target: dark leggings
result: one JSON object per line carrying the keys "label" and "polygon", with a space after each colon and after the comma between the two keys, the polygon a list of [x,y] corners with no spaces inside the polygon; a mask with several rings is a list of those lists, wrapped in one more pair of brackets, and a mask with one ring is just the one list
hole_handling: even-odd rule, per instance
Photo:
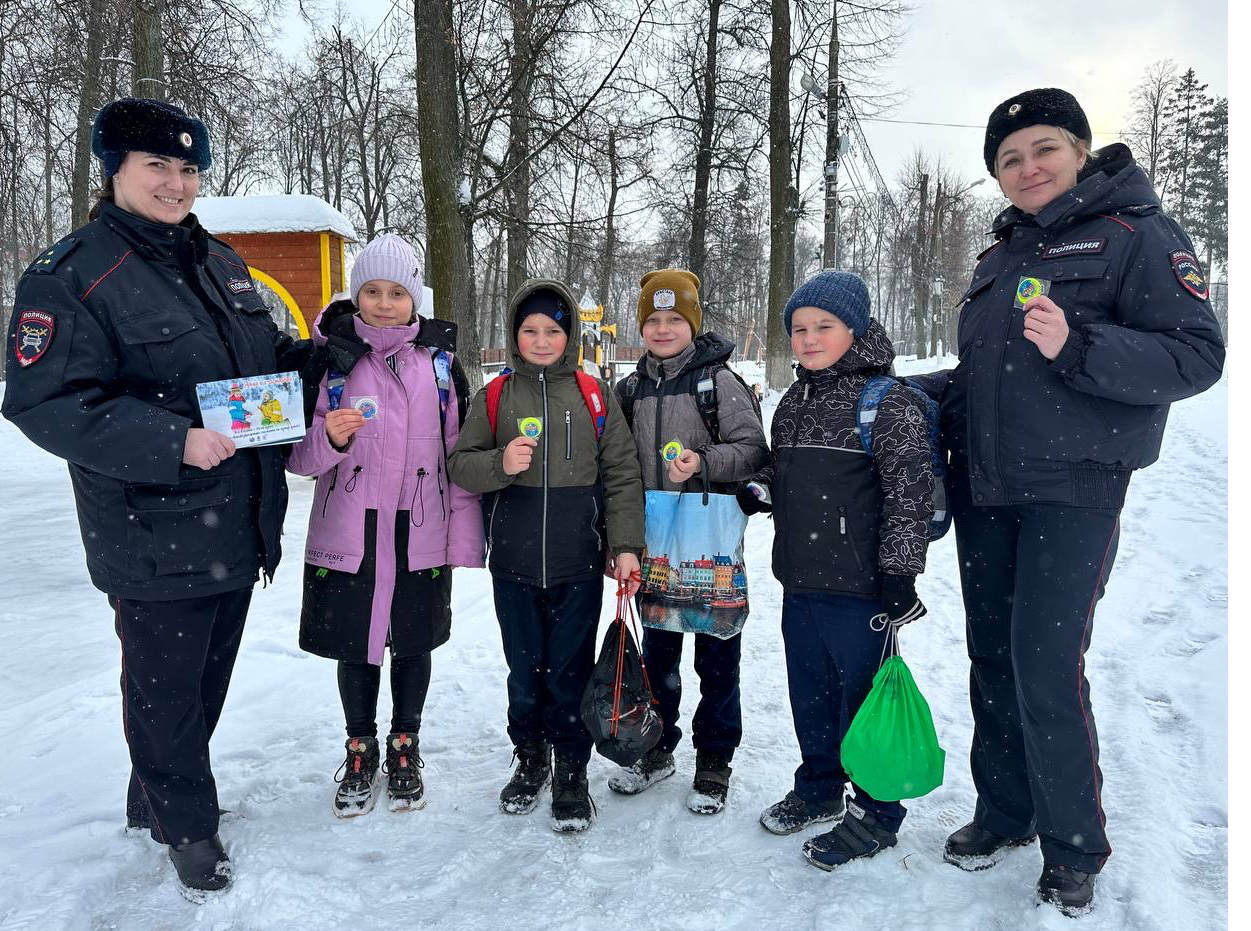
{"label": "dark leggings", "polygon": [[[344,710],[348,737],[377,736],[376,715],[382,668],[367,662],[355,663],[339,661],[337,677],[341,700]],[[390,674],[393,710],[391,728],[392,733],[402,732],[415,734],[419,731],[422,712],[428,689],[431,673],[431,654],[427,652],[411,656],[391,658]]]}

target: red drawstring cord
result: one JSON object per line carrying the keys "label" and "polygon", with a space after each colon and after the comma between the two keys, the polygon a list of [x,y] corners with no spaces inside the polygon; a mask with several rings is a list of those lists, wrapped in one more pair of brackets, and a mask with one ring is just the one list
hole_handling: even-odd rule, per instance
{"label": "red drawstring cord", "polygon": [[614,686],[612,712],[610,719],[610,736],[617,736],[623,681],[626,628],[626,618],[628,614],[631,630],[636,631],[640,663],[651,704],[658,704],[658,700],[653,695],[641,648],[642,637],[641,632],[637,630],[638,623],[634,614],[632,601],[628,593],[628,581],[641,581],[640,573],[634,572],[628,580],[619,580],[615,623],[620,622],[617,652],[617,665]]}

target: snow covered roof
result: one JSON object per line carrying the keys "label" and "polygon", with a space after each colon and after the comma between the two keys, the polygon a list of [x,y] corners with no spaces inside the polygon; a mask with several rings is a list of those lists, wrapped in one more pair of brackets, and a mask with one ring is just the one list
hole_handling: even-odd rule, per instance
{"label": "snow covered roof", "polygon": [[321,232],[330,231],[342,236],[347,242],[356,242],[358,237],[351,223],[343,214],[319,197],[305,194],[198,197],[194,205],[194,212],[203,226],[211,233]]}

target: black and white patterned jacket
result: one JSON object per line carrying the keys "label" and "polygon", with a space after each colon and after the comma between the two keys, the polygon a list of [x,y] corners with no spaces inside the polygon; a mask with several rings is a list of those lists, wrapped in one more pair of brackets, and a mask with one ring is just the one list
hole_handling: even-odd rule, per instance
{"label": "black and white patterned jacket", "polygon": [[773,573],[788,592],[832,592],[878,598],[882,573],[914,576],[924,571],[927,523],[932,514],[933,475],[925,413],[915,397],[902,388],[891,388],[882,399],[872,431],[873,457],[864,453],[857,420],[859,398],[869,377],[889,373],[894,355],[891,340],[876,320],[835,365],[813,373],[800,369],[799,379],[783,395],[772,421],[770,460],[754,479],[769,487],[776,526],[773,554]]}

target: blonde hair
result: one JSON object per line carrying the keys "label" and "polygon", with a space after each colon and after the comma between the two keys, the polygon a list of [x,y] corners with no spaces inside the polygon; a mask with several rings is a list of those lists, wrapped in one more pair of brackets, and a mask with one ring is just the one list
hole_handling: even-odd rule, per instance
{"label": "blonde hair", "polygon": [[1090,142],[1077,136],[1067,128],[1061,127],[1056,127],[1062,137],[1082,155],[1088,159],[1096,156],[1097,154],[1092,148]]}

